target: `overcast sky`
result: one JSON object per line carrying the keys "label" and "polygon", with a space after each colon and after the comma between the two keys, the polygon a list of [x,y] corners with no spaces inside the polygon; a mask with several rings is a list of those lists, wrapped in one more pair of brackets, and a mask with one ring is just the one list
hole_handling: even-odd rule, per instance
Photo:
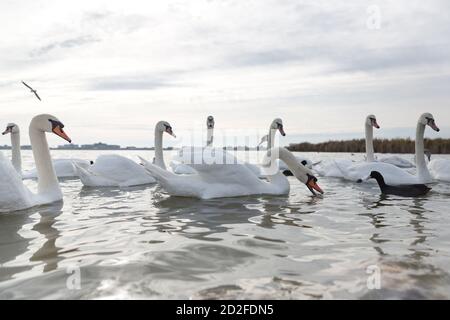
{"label": "overcast sky", "polygon": [[[24,143],[28,143],[27,128],[32,115],[47,112],[60,118],[75,143],[103,142],[142,146],[153,145],[154,124],[159,120],[169,121],[178,135],[204,125],[206,116],[215,115],[217,130],[225,132],[237,129],[266,130],[273,118],[282,117],[288,136],[282,141],[316,141],[363,136],[363,119],[370,113],[376,114],[382,129],[375,132],[377,136],[389,137],[414,135],[415,122],[422,112],[432,112],[443,131],[429,134],[433,137],[450,137],[450,2],[445,0],[423,1],[413,0],[381,1],[347,0],[343,1],[257,0],[252,1],[232,0],[158,1],[91,0],[87,1],[0,0],[0,125],[15,121],[22,127]],[[24,80],[37,89],[43,100],[39,103],[19,81]],[[9,144],[7,137],[0,137],[0,144]],[[50,140],[51,144],[64,143],[55,137]]]}

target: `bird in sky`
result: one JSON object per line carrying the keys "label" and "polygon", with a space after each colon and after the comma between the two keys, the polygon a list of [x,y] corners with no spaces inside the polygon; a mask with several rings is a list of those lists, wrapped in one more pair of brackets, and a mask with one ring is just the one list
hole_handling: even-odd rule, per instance
{"label": "bird in sky", "polygon": [[23,81],[22,82],[26,87],[30,89],[33,94],[34,92],[34,94],[37,98],[38,99],[41,101],[41,99],[37,93],[38,92]]}

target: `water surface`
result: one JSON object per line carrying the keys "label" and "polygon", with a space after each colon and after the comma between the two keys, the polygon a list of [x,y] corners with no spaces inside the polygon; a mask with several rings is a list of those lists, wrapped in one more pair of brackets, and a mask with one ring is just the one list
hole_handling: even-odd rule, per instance
{"label": "water surface", "polygon": [[[288,197],[257,196],[209,200],[201,200],[170,197],[157,185],[128,188],[93,189],[82,187],[80,180],[63,180],[61,184],[64,195],[64,202],[20,212],[0,215],[0,299],[106,299],[110,298],[165,299],[225,299],[351,299],[450,298],[450,217],[450,184],[437,183],[429,195],[415,199],[381,196],[374,184],[360,185],[329,178],[319,178],[320,185],[327,193],[322,197],[312,197],[306,187],[293,178],[289,178],[292,188]],[[84,151],[52,151],[55,158],[74,157],[94,160],[99,154],[112,152]],[[367,287],[368,270],[381,269],[381,290],[372,290]],[[80,289],[67,287],[74,270],[79,270],[81,279]],[[315,160],[330,157],[353,157],[348,154],[311,154],[306,155]],[[150,151],[115,152],[134,157],[138,154],[151,159],[153,155]],[[24,167],[29,170],[33,163],[30,151],[24,151]],[[27,180],[27,184],[34,190],[37,183]],[[362,155],[354,155],[355,160],[361,159]]]}

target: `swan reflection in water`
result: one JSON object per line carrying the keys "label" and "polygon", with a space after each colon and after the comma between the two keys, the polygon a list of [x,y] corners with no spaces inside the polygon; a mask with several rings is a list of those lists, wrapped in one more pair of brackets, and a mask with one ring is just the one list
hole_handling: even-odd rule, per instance
{"label": "swan reflection in water", "polygon": [[[26,272],[34,267],[36,262],[43,263],[43,272],[48,272],[57,269],[59,261],[63,259],[60,255],[60,249],[56,245],[56,240],[60,237],[60,233],[58,229],[54,227],[57,218],[62,212],[63,202],[56,202],[51,204],[22,211],[11,214],[0,214],[0,241],[1,245],[0,266],[0,278],[2,281],[10,279],[16,274],[20,272]],[[36,231],[41,236],[29,238],[28,226],[32,226],[31,230]],[[38,221],[35,221],[35,214],[39,215]],[[38,240],[43,238],[43,242]],[[31,257],[28,252],[32,252]],[[31,264],[28,262],[35,262]]]}
{"label": "swan reflection in water", "polygon": [[[423,281],[425,286],[428,281],[433,278],[442,280],[447,277],[446,272],[426,259],[431,256],[432,244],[428,243],[428,236],[433,233],[428,224],[429,220],[427,216],[434,213],[432,209],[426,209],[427,199],[423,198],[411,199],[380,195],[378,199],[374,203],[367,199],[366,200],[365,206],[369,213],[362,214],[370,218],[370,222],[376,230],[369,239],[374,243],[373,249],[379,254],[376,265],[380,267],[383,277],[383,287],[379,292],[369,291],[363,298],[381,298],[386,299],[388,296],[418,299],[422,299],[426,297],[417,291],[409,289],[407,286],[403,286],[405,277],[411,277],[410,273],[416,274],[415,281]],[[390,223],[390,219],[404,218],[405,212],[409,214],[408,224],[411,228],[413,235],[406,237],[411,240],[408,249],[409,253],[399,256],[391,250],[396,248],[391,243],[402,239],[393,239],[391,235],[392,229],[397,223]]]}

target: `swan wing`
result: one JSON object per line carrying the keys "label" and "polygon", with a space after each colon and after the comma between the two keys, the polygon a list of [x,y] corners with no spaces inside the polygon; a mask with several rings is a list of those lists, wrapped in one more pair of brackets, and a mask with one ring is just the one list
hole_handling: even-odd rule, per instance
{"label": "swan wing", "polygon": [[7,212],[19,210],[31,207],[33,202],[31,193],[25,186],[22,181],[22,179],[13,167],[10,161],[4,157],[0,151],[0,212]]}
{"label": "swan wing", "polygon": [[450,160],[444,159],[432,159],[428,166],[430,172],[434,178],[441,181],[450,182]]}
{"label": "swan wing", "polygon": [[105,187],[114,186],[133,186],[154,183],[155,179],[140,165],[128,158],[117,155],[103,155],[98,157],[94,164],[90,167],[86,169],[76,165],[80,178],[84,185],[89,186]]}
{"label": "swan wing", "polygon": [[411,162],[398,156],[382,156],[384,157],[380,157],[378,161],[396,166],[400,168],[413,168],[416,166]]}
{"label": "swan wing", "polygon": [[141,158],[145,167],[158,181],[163,188],[171,195],[176,196],[193,197],[205,199],[240,196],[263,193],[261,186],[268,184],[260,180],[252,171],[242,164],[194,164],[189,166],[195,169],[196,173],[189,175],[177,175],[160,168]]}

